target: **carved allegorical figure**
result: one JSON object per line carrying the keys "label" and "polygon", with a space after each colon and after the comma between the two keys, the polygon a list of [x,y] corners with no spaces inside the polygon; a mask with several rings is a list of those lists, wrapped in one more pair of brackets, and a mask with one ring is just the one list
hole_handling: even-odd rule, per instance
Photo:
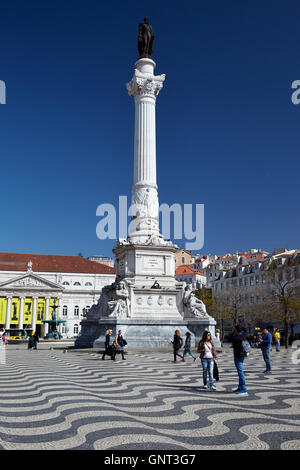
{"label": "carved allegorical figure", "polygon": [[158,202],[157,190],[153,188],[149,187],[139,187],[134,189],[132,196],[132,204],[131,208],[132,214],[138,217],[147,217],[158,218],[159,205]]}
{"label": "carved allegorical figure", "polygon": [[130,308],[129,295],[129,291],[126,286],[125,282],[121,281],[120,283],[114,283],[110,285],[104,287],[101,294],[97,304],[93,305],[88,312],[86,316],[87,320],[94,320],[100,318],[108,317],[121,318],[126,318],[129,314]]}
{"label": "carved allegorical figure", "polygon": [[127,288],[126,287],[124,282],[120,282],[116,287],[115,292],[115,299],[108,302],[108,304],[110,311],[109,317],[113,317],[122,318],[127,317],[128,311],[129,313],[129,292]]}
{"label": "carved allegorical figure", "polygon": [[185,289],[183,298],[183,302],[188,311],[188,313],[195,317],[201,317],[199,318],[207,317],[209,317],[208,316],[205,305],[200,299],[196,298],[195,294],[192,291],[191,285],[187,285]]}

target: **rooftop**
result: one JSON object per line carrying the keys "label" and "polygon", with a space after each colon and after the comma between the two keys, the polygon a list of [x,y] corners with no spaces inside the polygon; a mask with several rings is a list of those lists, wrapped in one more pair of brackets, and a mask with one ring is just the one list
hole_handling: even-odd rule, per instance
{"label": "rooftop", "polygon": [[115,274],[115,269],[111,267],[98,262],[94,262],[80,256],[52,255],[29,254],[13,253],[0,253],[0,271],[15,271],[26,272],[28,268],[28,263],[32,262],[32,271],[37,272],[81,273],[86,274]]}

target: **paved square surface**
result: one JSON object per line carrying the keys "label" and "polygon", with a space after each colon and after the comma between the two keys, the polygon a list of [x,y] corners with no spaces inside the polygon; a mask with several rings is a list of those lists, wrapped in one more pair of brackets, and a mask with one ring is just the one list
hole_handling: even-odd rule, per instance
{"label": "paved square surface", "polygon": [[1,381],[0,394],[0,449],[35,450],[93,449],[112,450],[164,450],[241,449],[300,449],[300,365],[293,365],[291,358],[293,350],[272,353],[273,375],[263,376],[264,366],[260,350],[253,350],[245,362],[248,397],[238,397],[231,391],[238,383],[231,350],[219,355],[220,380],[216,392],[202,390],[202,370],[200,360],[195,363],[188,357],[186,363],[172,364],[172,353],[150,353],[140,354],[129,351],[126,362],[118,358],[116,363],[107,358],[104,362],[98,354],[73,352],[64,353],[60,350],[40,350],[34,351],[11,349],[9,345],[6,349],[6,364],[0,364]]}

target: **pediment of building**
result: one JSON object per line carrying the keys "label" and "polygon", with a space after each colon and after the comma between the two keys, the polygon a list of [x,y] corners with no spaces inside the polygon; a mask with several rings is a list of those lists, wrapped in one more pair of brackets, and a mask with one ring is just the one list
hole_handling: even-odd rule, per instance
{"label": "pediment of building", "polygon": [[11,279],[0,284],[0,289],[24,289],[24,288],[48,290],[62,291],[65,289],[60,285],[52,282],[45,279],[44,278],[33,273],[28,273],[24,275]]}

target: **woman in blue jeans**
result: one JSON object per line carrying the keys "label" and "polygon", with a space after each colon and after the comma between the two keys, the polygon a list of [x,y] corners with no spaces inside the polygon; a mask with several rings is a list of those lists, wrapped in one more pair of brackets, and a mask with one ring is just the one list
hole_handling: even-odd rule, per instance
{"label": "woman in blue jeans", "polygon": [[209,376],[209,382],[210,390],[215,391],[216,388],[214,384],[213,372],[214,366],[214,361],[217,361],[217,356],[214,344],[211,339],[211,335],[209,331],[204,331],[202,338],[198,346],[198,353],[200,353],[200,357],[202,365],[203,371],[203,381],[204,389],[208,389],[207,382],[207,372]]}
{"label": "woman in blue jeans", "polygon": [[243,368],[245,356],[242,346],[242,342],[245,338],[245,333],[240,325],[236,325],[232,332],[230,339],[232,343],[234,355],[234,361],[237,371],[239,379],[239,383],[238,388],[234,391],[237,395],[242,396],[248,396],[246,385],[245,377]]}

